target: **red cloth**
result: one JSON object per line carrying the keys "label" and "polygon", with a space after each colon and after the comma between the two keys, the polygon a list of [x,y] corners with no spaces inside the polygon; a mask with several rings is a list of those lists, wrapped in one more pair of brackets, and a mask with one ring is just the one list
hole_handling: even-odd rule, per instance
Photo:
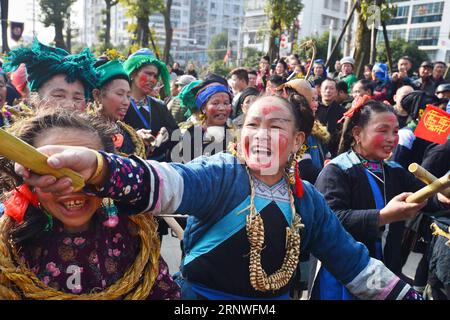
{"label": "red cloth", "polygon": [[23,222],[24,216],[27,209],[30,203],[37,208],[39,203],[37,195],[32,192],[26,184],[20,186],[20,187],[13,191],[12,196],[4,203],[5,209],[5,214],[9,216],[15,220],[19,224]]}
{"label": "red cloth", "polygon": [[27,80],[27,73],[26,68],[24,63],[20,64],[19,68],[10,74],[11,81],[13,85],[16,89],[22,95],[24,95],[24,90],[28,83]]}
{"label": "red cloth", "polygon": [[428,104],[414,132],[415,136],[416,136],[425,140],[433,142],[440,144],[445,144],[450,134],[450,114],[438,108]]}

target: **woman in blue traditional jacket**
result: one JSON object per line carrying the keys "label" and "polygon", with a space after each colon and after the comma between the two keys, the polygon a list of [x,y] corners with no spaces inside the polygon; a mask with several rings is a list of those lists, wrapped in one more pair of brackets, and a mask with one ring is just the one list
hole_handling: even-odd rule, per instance
{"label": "woman in blue traditional jacket", "polygon": [[[200,157],[187,164],[161,163],[134,158],[127,158],[83,148],[59,147],[44,147],[39,150],[49,155],[48,164],[54,168],[68,167],[82,174],[88,185],[85,191],[110,197],[133,212],[173,212],[190,214],[184,240],[186,254],[182,267],[183,283],[182,292],[184,298],[229,299],[287,299],[292,278],[297,266],[301,249],[310,251],[355,295],[362,299],[420,299],[414,290],[390,271],[379,261],[370,257],[365,245],[355,241],[344,229],[321,195],[309,183],[301,181],[290,166],[295,164],[294,156],[304,141],[304,133],[299,130],[302,126],[302,118],[298,106],[280,97],[263,97],[251,105],[246,115],[237,156],[221,153],[208,157]],[[35,175],[18,165],[15,169],[30,185],[40,187],[43,191],[63,194],[72,191],[70,179]],[[420,205],[400,203],[405,206],[420,207]],[[374,277],[378,282],[373,285]]]}
{"label": "woman in blue traditional jacket", "polygon": [[[323,170],[316,181],[316,187],[324,196],[330,207],[336,214],[342,224],[353,237],[366,245],[371,256],[382,261],[395,274],[400,275],[403,263],[401,257],[401,246],[405,221],[414,217],[422,207],[424,212],[435,212],[449,207],[450,200],[440,194],[431,198],[426,202],[419,204],[406,203],[405,200],[410,194],[424,187],[423,183],[397,163],[385,160],[390,156],[398,142],[398,121],[391,106],[363,97],[356,98],[352,107],[344,116],[346,120],[344,125],[340,147],[340,155],[332,160]],[[323,299],[351,299],[349,292],[342,287],[326,269],[322,268],[318,275],[313,297]]]}

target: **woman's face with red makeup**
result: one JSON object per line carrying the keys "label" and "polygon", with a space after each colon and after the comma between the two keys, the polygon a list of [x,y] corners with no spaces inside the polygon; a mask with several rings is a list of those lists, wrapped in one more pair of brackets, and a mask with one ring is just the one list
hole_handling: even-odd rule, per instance
{"label": "woman's face with red makeup", "polygon": [[206,118],[206,122],[207,126],[224,126],[231,113],[232,109],[230,97],[227,93],[222,92],[218,92],[211,96],[208,100],[203,108]]}
{"label": "woman's face with red makeup", "polygon": [[158,68],[154,65],[145,65],[139,69],[133,78],[133,85],[140,89],[143,93],[147,95],[151,95],[157,83],[158,79]]}
{"label": "woman's face with red makeup", "polygon": [[[97,197],[89,196],[81,192],[76,192],[62,196],[44,192],[40,188],[36,188],[36,193],[39,199],[40,204],[45,210],[62,223],[67,231],[72,232],[84,231],[88,228],[90,220],[102,203],[102,199]],[[43,132],[34,140],[34,147],[41,147],[47,145],[55,145],[82,146],[98,150],[103,147],[100,138],[91,132],[86,132],[79,129],[71,128],[64,128],[54,127]]]}
{"label": "woman's face with red makeup", "polygon": [[262,176],[267,175],[277,175],[283,172],[290,154],[295,153],[302,144],[304,140],[304,134],[296,129],[294,117],[287,103],[279,98],[269,96],[261,98],[252,104],[247,112],[241,135],[241,146],[245,160],[251,171],[255,172]]}
{"label": "woman's face with red makeup", "polygon": [[369,122],[363,128],[356,126],[353,130],[353,136],[356,142],[354,149],[365,158],[369,160],[376,160],[380,161],[389,158],[392,152],[397,145],[399,139],[398,134],[399,126],[397,118],[395,114],[390,112],[382,112],[380,113],[373,113],[370,118]]}

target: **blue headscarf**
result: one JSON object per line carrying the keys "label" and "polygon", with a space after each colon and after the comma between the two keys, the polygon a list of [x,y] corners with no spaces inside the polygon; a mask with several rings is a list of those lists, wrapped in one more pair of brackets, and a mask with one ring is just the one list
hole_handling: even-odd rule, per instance
{"label": "blue headscarf", "polygon": [[385,81],[389,79],[388,68],[388,67],[386,64],[382,63],[377,63],[373,66],[372,71],[380,81]]}
{"label": "blue headscarf", "polygon": [[227,87],[223,85],[218,83],[215,83],[208,86],[197,94],[196,101],[195,101],[198,108],[200,109],[212,95],[221,92],[227,93],[230,97],[231,99],[231,95],[228,88]]}
{"label": "blue headscarf", "polygon": [[[322,74],[321,78],[327,78],[327,72],[325,68],[325,61],[322,59],[318,59],[314,60],[313,68],[316,65],[322,65],[323,69],[323,76]],[[313,73],[313,70],[312,71]]]}

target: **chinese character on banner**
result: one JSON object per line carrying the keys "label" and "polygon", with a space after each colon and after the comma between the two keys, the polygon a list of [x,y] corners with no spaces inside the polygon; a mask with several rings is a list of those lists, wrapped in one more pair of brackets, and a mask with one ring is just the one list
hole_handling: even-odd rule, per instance
{"label": "chinese character on banner", "polygon": [[450,114],[445,111],[431,105],[427,105],[426,109],[419,122],[415,130],[414,134],[418,137],[428,141],[434,142],[440,144],[444,144],[447,140],[450,133]]}
{"label": "chinese character on banner", "polygon": [[20,22],[15,22],[11,21],[10,23],[11,31],[11,38],[17,42],[18,41],[19,41],[22,36],[22,34],[24,30],[24,23]]}

